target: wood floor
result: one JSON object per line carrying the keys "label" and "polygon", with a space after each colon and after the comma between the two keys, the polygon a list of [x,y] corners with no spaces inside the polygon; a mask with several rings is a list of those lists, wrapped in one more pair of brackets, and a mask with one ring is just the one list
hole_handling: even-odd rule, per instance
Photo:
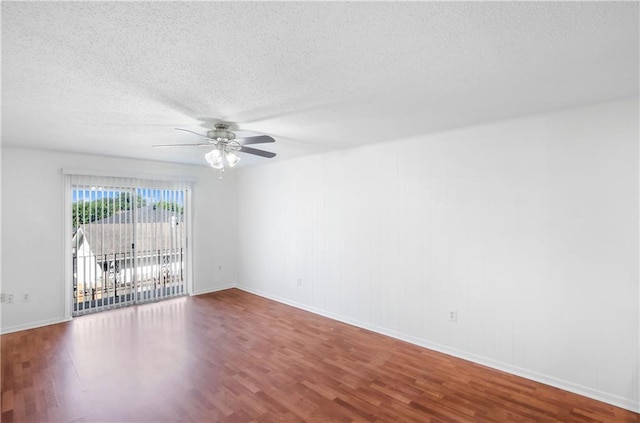
{"label": "wood floor", "polygon": [[310,422],[640,422],[638,414],[379,335],[233,289],[212,294],[166,301],[80,317],[70,322],[2,336],[2,422]]}

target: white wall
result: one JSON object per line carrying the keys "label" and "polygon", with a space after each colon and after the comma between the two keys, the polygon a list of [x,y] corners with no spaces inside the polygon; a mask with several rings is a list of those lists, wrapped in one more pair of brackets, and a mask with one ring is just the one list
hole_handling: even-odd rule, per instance
{"label": "white wall", "polygon": [[[233,172],[226,172],[224,181],[218,181],[217,173],[211,168],[105,157],[8,148],[2,147],[2,273],[1,288],[4,293],[14,293],[16,298],[13,304],[2,303],[2,333],[61,321],[64,317],[64,237],[72,234],[64,234],[64,190],[62,168],[87,169],[98,171],[113,172],[117,175],[134,174],[180,176],[196,178],[192,198],[194,225],[192,249],[194,261],[193,281],[195,294],[235,285],[237,278],[237,232],[235,182]],[[22,303],[19,298],[25,292],[30,293],[30,302]],[[222,265],[222,271],[218,271],[218,265]]]}
{"label": "white wall", "polygon": [[[638,98],[483,125],[360,148],[242,169],[238,176],[240,286],[244,289],[371,329],[639,411],[639,203]],[[458,309],[458,323],[448,322],[448,310]]]}

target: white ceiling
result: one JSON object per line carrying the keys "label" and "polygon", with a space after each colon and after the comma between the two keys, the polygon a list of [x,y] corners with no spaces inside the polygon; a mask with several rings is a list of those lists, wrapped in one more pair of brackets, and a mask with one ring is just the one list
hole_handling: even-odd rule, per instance
{"label": "white ceiling", "polygon": [[[277,143],[258,146],[278,153],[276,160],[567,107],[638,95],[639,9],[638,2],[496,2],[319,3],[193,2],[2,2],[2,145],[91,153],[206,165],[202,149],[152,149],[151,144],[200,142],[199,137],[173,130],[175,126],[204,133],[216,121],[230,121],[241,129],[275,136]],[[244,157],[244,164],[264,162],[268,159]]]}

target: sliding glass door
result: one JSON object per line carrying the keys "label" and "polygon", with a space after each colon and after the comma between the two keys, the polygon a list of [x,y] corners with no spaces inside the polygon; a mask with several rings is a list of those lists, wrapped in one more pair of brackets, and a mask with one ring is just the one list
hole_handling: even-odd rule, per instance
{"label": "sliding glass door", "polygon": [[134,231],[136,240],[134,244],[137,281],[138,285],[137,294],[135,298],[137,302],[158,300],[167,297],[185,294],[184,264],[185,244],[186,239],[184,206],[185,195],[184,191],[163,189],[145,188],[137,188],[136,197],[143,199],[143,205],[135,209],[135,222]]}
{"label": "sliding glass door", "polygon": [[90,312],[149,301],[153,301],[186,294],[185,264],[188,252],[186,247],[187,235],[187,187],[174,182],[140,181],[72,175],[71,184],[73,287],[73,303],[72,312],[74,316]]}

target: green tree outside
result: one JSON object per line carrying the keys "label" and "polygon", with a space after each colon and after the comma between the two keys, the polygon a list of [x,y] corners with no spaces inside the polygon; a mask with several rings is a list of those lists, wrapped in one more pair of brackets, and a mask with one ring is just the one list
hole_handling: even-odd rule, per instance
{"label": "green tree outside", "polygon": [[184,207],[174,202],[163,201],[156,203],[156,207],[164,209],[169,211],[176,212],[179,214],[183,214],[184,208]]}
{"label": "green tree outside", "polygon": [[[72,222],[74,229],[80,225],[103,219],[111,216],[118,211],[132,210],[133,200],[131,193],[120,193],[114,197],[107,197],[90,201],[81,200],[72,204]],[[146,200],[138,195],[136,198],[136,209],[146,205]]]}

